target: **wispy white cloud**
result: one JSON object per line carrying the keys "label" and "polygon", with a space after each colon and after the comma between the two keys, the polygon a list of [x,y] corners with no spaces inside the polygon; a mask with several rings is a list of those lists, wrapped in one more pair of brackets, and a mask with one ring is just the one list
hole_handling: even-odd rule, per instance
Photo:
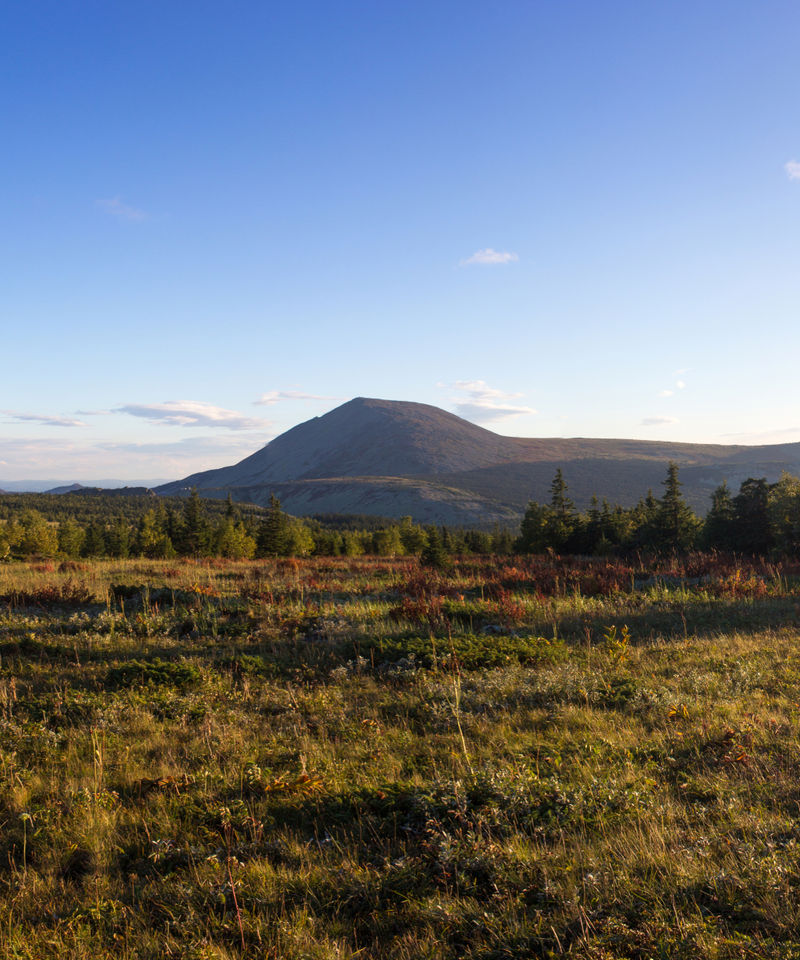
{"label": "wispy white cloud", "polygon": [[51,477],[60,475],[57,468],[62,464],[67,475],[70,471],[70,466],[76,451],[87,449],[86,445],[62,439],[52,438],[47,439],[26,437],[18,439],[0,438],[0,457],[7,465],[12,467],[13,476],[3,479],[22,479],[37,475],[37,471],[41,470],[40,475]]}
{"label": "wispy white cloud", "polygon": [[670,389],[670,388],[659,391],[658,396],[662,398],[668,398],[674,396],[676,390],[681,390],[685,389],[686,385],[684,381],[678,378],[674,385],[674,389]]}
{"label": "wispy white cloud", "polygon": [[263,394],[258,400],[253,403],[257,405],[272,405],[284,400],[302,400],[325,401],[335,401],[344,399],[340,397],[318,395],[297,391],[284,391],[272,390]]}
{"label": "wispy white cloud", "polygon": [[32,422],[39,423],[50,426],[69,427],[83,427],[87,425],[83,421],[71,418],[55,415],[47,415],[31,413],[27,413],[10,410],[0,410],[0,414],[9,418],[8,422]]}
{"label": "wispy white cloud", "polygon": [[662,426],[676,424],[680,421],[676,418],[672,417],[649,417],[641,420],[640,425],[645,426]]}
{"label": "wispy white cloud", "polygon": [[497,251],[491,248],[486,248],[477,251],[467,258],[460,261],[460,266],[475,265],[501,265],[518,261],[519,257],[516,253],[507,251]]}
{"label": "wispy white cloud", "polygon": [[224,428],[237,431],[258,430],[262,431],[270,426],[270,421],[247,417],[236,411],[229,410],[202,401],[170,401],[158,404],[124,404],[114,410],[147,420],[153,423],[185,427],[207,427]]}
{"label": "wispy white cloud", "polygon": [[530,415],[538,413],[535,409],[515,402],[524,396],[520,393],[511,393],[490,387],[484,380],[464,380],[455,382],[454,387],[461,395],[450,399],[456,413],[467,419],[479,422],[493,421],[526,414]]}
{"label": "wispy white cloud", "polygon": [[109,215],[131,222],[140,222],[147,219],[147,214],[142,210],[125,203],[119,196],[109,198],[96,200],[97,206]]}
{"label": "wispy white cloud", "polygon": [[790,160],[784,166],[785,172],[790,180],[800,180],[800,162],[794,160]]}
{"label": "wispy white cloud", "polygon": [[111,440],[101,441],[94,445],[97,450],[138,454],[153,454],[159,456],[186,458],[222,454],[227,456],[232,460],[239,456],[253,451],[254,446],[266,444],[272,437],[260,437],[255,443],[251,437],[246,438],[238,436],[222,435],[220,436],[195,436],[173,441],[160,442],[138,441],[115,441]]}

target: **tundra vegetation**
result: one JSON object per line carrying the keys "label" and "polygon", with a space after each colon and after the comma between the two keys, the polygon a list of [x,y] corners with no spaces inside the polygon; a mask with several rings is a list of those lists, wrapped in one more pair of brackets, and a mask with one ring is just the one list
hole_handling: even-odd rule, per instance
{"label": "tundra vegetation", "polygon": [[33,958],[470,958],[786,958],[800,956],[800,827],[798,823],[800,688],[800,563],[793,556],[686,550],[593,557],[544,554],[452,555],[438,531],[405,556],[86,558],[18,556],[0,567],[0,940],[4,957]]}

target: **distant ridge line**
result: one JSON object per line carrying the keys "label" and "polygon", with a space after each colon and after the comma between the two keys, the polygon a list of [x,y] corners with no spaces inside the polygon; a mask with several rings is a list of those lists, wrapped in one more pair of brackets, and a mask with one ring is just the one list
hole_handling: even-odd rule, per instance
{"label": "distant ridge line", "polygon": [[705,512],[711,492],[725,479],[732,485],[750,476],[765,476],[772,482],[784,471],[800,473],[800,443],[755,446],[704,444],[650,440],[573,438],[523,438],[502,436],[430,404],[357,397],[325,414],[295,426],[237,464],[201,472],[155,488],[159,494],[184,495],[194,487],[204,496],[227,496],[264,505],[275,492],[292,514],[351,513],[396,517],[411,515],[416,521],[481,526],[517,524],[529,499],[547,500],[553,473],[561,467],[576,505],[585,508],[593,494],[628,507],[652,489],[659,494],[669,461],[677,462],[687,499],[698,511]]}

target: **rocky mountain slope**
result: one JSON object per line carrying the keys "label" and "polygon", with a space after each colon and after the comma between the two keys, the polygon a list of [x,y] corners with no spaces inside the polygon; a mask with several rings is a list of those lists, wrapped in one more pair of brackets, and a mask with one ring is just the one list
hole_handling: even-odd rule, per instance
{"label": "rocky mountain slope", "polygon": [[651,489],[659,495],[669,460],[679,463],[686,497],[699,512],[705,512],[711,491],[725,478],[735,491],[742,480],[754,475],[776,480],[783,469],[800,474],[800,443],[763,446],[720,445],[609,439],[516,438],[502,436],[435,407],[412,402],[357,398],[287,431],[244,460],[229,467],[201,472],[157,488],[160,494],[177,495],[195,488],[205,496],[224,497],[230,492],[234,499],[264,504],[274,492],[288,511],[300,515],[334,512],[398,516],[410,514],[419,521],[484,526],[496,523],[516,525],[529,499],[547,501],[554,471],[561,467],[576,505],[585,506],[593,494],[628,506]]}

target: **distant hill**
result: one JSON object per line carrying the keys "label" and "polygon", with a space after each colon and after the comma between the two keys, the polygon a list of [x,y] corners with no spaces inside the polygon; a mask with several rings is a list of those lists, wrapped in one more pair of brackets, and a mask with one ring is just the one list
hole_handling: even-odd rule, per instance
{"label": "distant hill", "polygon": [[[0,487],[4,493],[53,493],[57,495],[64,493],[74,492],[77,488],[112,489],[122,488],[126,485],[126,481],[114,478],[67,482],[63,479],[25,480],[9,481],[0,479]],[[167,482],[163,477],[144,480],[139,480],[135,485],[151,489]]]}
{"label": "distant hill", "polygon": [[110,498],[119,497],[142,496],[154,498],[157,496],[154,490],[144,486],[134,487],[129,487],[109,488],[74,485],[74,489],[68,489],[48,491],[50,493],[65,493],[71,495],[106,497]]}
{"label": "distant hill", "polygon": [[571,496],[579,507],[585,507],[593,494],[629,506],[652,489],[658,496],[669,460],[678,463],[686,497],[699,512],[706,511],[711,492],[726,478],[735,491],[743,478],[760,475],[775,481],[783,470],[800,474],[800,444],[750,446],[611,439],[507,438],[435,407],[412,402],[357,398],[287,431],[250,456],[233,466],[201,472],[155,489],[162,495],[185,495],[194,487],[204,496],[232,498],[264,505],[274,492],[288,511],[297,515],[352,513],[397,517],[409,514],[419,521],[484,527],[495,523],[516,525],[529,499],[549,500],[549,485],[558,466],[563,470]]}
{"label": "distant hill", "polygon": [[128,486],[114,487],[90,486],[77,483],[59,486],[42,492],[51,495],[82,494],[89,496],[141,496],[146,495],[157,496],[151,488],[143,486],[132,487]]}
{"label": "distant hill", "polygon": [[[87,488],[66,494],[15,492],[0,494],[0,522],[19,516],[20,512],[29,509],[38,510],[47,520],[58,522],[71,518],[83,526],[93,523],[104,524],[122,518],[134,526],[149,511],[153,510],[157,496],[151,489],[130,487],[125,490],[107,490]],[[225,500],[212,500],[205,505],[210,520],[214,523],[226,514]],[[244,517],[260,517],[264,511],[257,505],[240,504],[237,509]],[[163,498],[164,505],[178,514],[182,513],[184,501],[179,498]]]}

